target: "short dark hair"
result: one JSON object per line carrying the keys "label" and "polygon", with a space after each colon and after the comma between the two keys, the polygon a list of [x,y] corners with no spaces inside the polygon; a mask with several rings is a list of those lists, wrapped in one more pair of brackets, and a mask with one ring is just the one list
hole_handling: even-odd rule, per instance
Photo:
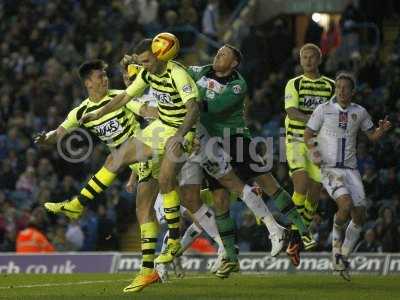
{"label": "short dark hair", "polygon": [[356,85],[356,81],[355,77],[352,73],[344,71],[339,71],[341,72],[337,73],[335,80],[335,82],[341,79],[345,79],[350,81],[352,85],[352,89],[355,89]]}
{"label": "short dark hair", "polygon": [[83,81],[85,80],[91,75],[92,71],[97,70],[104,70],[108,66],[104,61],[100,59],[95,59],[97,60],[93,60],[87,61],[80,65],[78,71],[80,79]]}
{"label": "short dark hair", "polygon": [[152,39],[147,38],[142,40],[134,47],[133,52],[135,54],[139,54],[143,53],[147,51],[151,51],[151,49]]}
{"label": "short dark hair", "polygon": [[224,46],[232,50],[233,53],[238,63],[238,67],[243,59],[243,55],[241,51],[237,48],[229,44],[225,44]]}

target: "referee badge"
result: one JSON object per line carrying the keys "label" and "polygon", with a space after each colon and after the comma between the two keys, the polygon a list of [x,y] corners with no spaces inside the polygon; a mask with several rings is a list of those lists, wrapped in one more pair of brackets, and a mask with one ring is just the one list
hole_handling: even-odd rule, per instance
{"label": "referee badge", "polygon": [[357,114],[353,113],[352,115],[351,113],[351,117],[353,121],[356,121],[357,119]]}

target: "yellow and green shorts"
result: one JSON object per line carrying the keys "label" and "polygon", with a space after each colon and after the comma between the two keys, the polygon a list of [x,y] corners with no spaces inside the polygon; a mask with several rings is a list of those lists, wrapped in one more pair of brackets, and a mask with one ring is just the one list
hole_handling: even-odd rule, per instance
{"label": "yellow and green shorts", "polygon": [[[142,130],[138,131],[135,137],[146,145],[152,148],[153,152],[153,157],[149,160],[145,162],[139,162],[130,166],[131,169],[137,173],[139,182],[150,176],[154,178],[158,178],[162,160],[165,153],[165,146],[168,139],[176,134],[178,128],[172,127],[161,122],[158,118]],[[190,153],[195,134],[194,130],[187,133],[183,145],[185,152]]]}
{"label": "yellow and green shorts", "polygon": [[289,174],[291,177],[293,173],[297,171],[304,170],[308,175],[312,179],[317,182],[321,182],[321,172],[319,167],[313,163],[309,156],[308,149],[304,142],[296,141],[292,141],[290,142],[286,142],[286,156],[289,168]]}

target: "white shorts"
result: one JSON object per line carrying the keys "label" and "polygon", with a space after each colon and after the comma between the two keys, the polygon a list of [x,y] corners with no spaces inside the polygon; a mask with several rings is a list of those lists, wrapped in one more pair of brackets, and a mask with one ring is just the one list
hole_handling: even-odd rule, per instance
{"label": "white shorts", "polygon": [[355,169],[328,168],[322,168],[321,171],[322,179],[322,183],[324,187],[327,191],[330,196],[336,201],[340,196],[347,194],[351,196],[354,207],[361,206],[366,206],[365,192],[361,177],[359,171]]}
{"label": "white shorts", "polygon": [[[156,217],[160,225],[166,223],[165,217],[163,204],[163,200],[161,194],[158,194],[155,202],[154,207],[156,213]],[[182,216],[183,215],[187,209],[183,206],[181,204],[180,208],[180,212]]]}
{"label": "white shorts", "polygon": [[179,185],[196,184],[201,184],[203,179],[203,169],[211,176],[217,179],[220,178],[230,172],[232,168],[229,161],[230,161],[229,155],[224,151],[222,146],[215,137],[210,137],[206,129],[202,125],[197,125],[196,136],[200,144],[200,149],[195,153],[193,153],[185,163],[181,170],[179,181]]}

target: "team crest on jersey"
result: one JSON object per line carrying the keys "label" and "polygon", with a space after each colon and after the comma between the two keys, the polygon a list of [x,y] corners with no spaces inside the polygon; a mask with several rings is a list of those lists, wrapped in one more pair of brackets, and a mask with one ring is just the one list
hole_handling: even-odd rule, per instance
{"label": "team crest on jersey", "polygon": [[192,88],[190,84],[186,84],[182,87],[182,91],[188,94],[192,92]]}
{"label": "team crest on jersey", "polygon": [[241,93],[241,89],[240,85],[234,85],[232,88],[234,93],[236,94],[240,94]]}
{"label": "team crest on jersey", "polygon": [[348,113],[346,112],[339,112],[339,125],[338,123],[339,128],[346,129],[347,129],[348,119]]}
{"label": "team crest on jersey", "polygon": [[206,93],[206,97],[212,99],[216,98],[215,97],[215,92],[211,90],[207,90]]}
{"label": "team crest on jersey", "polygon": [[357,121],[357,114],[353,113],[352,115],[351,113],[351,117],[353,121]]}

